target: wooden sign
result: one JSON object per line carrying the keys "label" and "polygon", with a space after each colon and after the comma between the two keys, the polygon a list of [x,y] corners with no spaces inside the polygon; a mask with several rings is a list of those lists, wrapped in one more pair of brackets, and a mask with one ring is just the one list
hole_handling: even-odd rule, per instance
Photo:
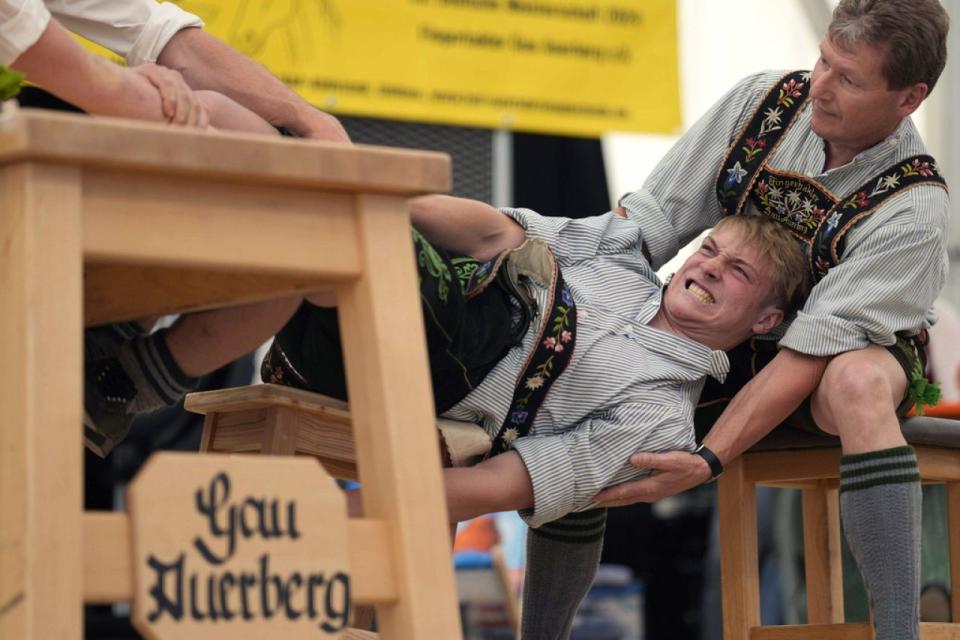
{"label": "wooden sign", "polygon": [[144,637],[165,640],[267,638],[339,638],[350,617],[350,580],[347,562],[347,515],[343,493],[315,460],[308,458],[162,453],[153,455],[127,491],[133,538],[135,592],[133,621]]}

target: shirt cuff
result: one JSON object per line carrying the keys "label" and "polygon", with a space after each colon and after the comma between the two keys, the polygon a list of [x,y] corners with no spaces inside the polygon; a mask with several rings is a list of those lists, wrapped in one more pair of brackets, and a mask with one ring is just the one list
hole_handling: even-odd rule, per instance
{"label": "shirt cuff", "polygon": [[628,219],[637,224],[640,228],[643,245],[647,248],[652,267],[657,270],[679,252],[679,237],[670,221],[665,217],[651,194],[643,191],[636,191],[626,195],[621,199],[619,204],[625,208]]}
{"label": "shirt cuff", "polygon": [[156,4],[151,2],[151,15],[137,39],[126,56],[127,64],[132,67],[142,64],[155,62],[162,51],[172,37],[183,28],[194,27],[202,27],[204,23],[200,18],[168,2]]}
{"label": "shirt cuff", "polygon": [[533,486],[534,502],[533,509],[520,510],[519,514],[528,526],[535,528],[558,519],[574,510],[574,488],[569,480],[575,477],[574,470],[562,438],[550,437],[529,437],[517,439],[513,447],[522,458]]}
{"label": "shirt cuff", "polygon": [[51,15],[42,2],[25,1],[17,15],[5,22],[0,33],[0,64],[9,65],[38,41],[49,23]]}
{"label": "shirt cuff", "polygon": [[864,348],[870,344],[865,332],[855,324],[847,320],[833,316],[810,315],[800,311],[778,345],[811,356],[831,356],[850,351]]}

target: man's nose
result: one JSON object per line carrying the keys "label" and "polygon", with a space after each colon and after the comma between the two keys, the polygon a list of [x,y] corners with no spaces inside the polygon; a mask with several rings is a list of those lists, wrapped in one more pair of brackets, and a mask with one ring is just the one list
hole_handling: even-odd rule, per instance
{"label": "man's nose", "polygon": [[824,100],[829,98],[831,94],[831,87],[832,79],[830,71],[820,71],[811,75],[810,97],[819,100]]}

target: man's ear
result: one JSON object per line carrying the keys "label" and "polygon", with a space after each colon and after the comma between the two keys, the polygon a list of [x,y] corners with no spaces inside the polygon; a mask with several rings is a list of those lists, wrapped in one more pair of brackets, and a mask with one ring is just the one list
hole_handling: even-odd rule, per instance
{"label": "man's ear", "polygon": [[910,115],[918,108],[929,93],[929,88],[926,83],[920,82],[904,90],[897,111],[901,119]]}
{"label": "man's ear", "polygon": [[784,319],[785,314],[783,310],[774,306],[769,306],[764,308],[756,322],[751,327],[754,334],[764,334],[768,333],[778,326]]}

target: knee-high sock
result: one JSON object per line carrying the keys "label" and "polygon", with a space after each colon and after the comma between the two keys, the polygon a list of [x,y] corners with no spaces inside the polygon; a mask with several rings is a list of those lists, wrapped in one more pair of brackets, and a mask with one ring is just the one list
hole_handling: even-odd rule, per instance
{"label": "knee-high sock", "polygon": [[865,583],[876,632],[876,640],[916,640],[919,636],[920,548],[921,494],[917,461],[913,447],[905,446],[862,454],[842,456],[841,460],[840,501],[844,532]]}
{"label": "knee-high sock", "polygon": [[526,572],[524,581],[521,636],[522,640],[563,640],[569,637],[573,619],[579,605],[591,586],[599,562],[606,519],[606,509],[574,513],[530,531],[527,540]]}

